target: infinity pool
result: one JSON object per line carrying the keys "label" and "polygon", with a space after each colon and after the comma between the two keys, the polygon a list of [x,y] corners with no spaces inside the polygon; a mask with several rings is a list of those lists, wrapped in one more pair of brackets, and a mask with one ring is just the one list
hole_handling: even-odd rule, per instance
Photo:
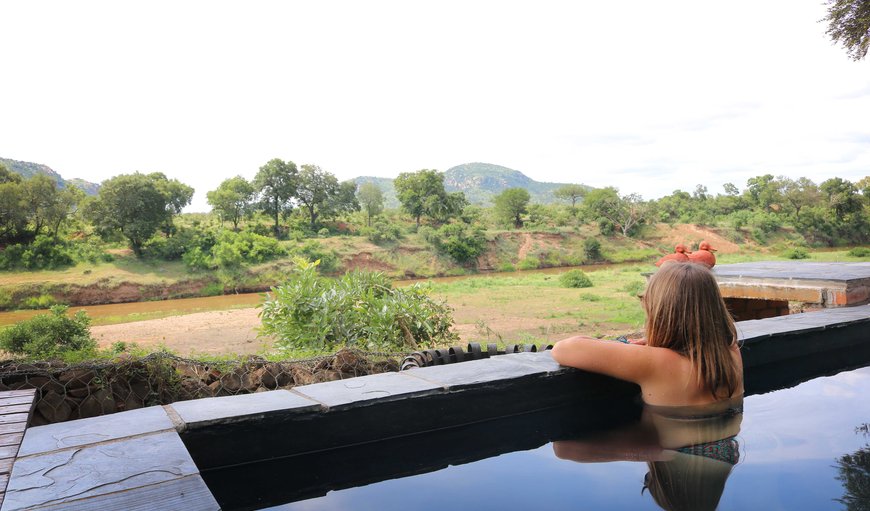
{"label": "infinity pool", "polygon": [[[341,452],[311,456],[304,463],[276,465],[272,472],[275,485],[292,486],[301,479],[315,479],[322,496],[271,507],[277,510],[394,510],[509,509],[661,509],[644,487],[650,467],[646,461],[597,461],[596,454],[585,451],[582,462],[557,458],[553,441],[531,449],[505,453],[474,461],[447,461],[446,468],[404,477],[427,469],[420,453],[439,452],[439,441],[445,450],[467,449],[472,460],[475,447],[482,444],[491,450],[498,441],[487,441],[487,424],[478,425],[469,436],[434,436],[430,446],[425,435],[402,443],[384,444],[382,452],[372,445],[364,456],[343,456]],[[870,366],[827,377],[820,377],[789,388],[746,398],[739,433],[734,437],[739,447],[739,461],[732,466],[715,461],[724,484],[718,509],[813,510],[842,509],[867,509],[869,494],[854,494],[870,489],[870,443],[866,425],[870,422]],[[379,464],[379,452],[393,460],[404,460],[393,479],[377,482],[365,481],[351,488],[346,482],[330,487],[328,476],[312,476],[305,467],[322,473],[364,471],[369,463]],[[490,432],[509,443],[537,433],[533,415],[516,430],[504,431],[495,421]],[[625,448],[621,456],[626,459],[643,458],[650,453]],[[846,473],[853,475],[850,494],[843,481]],[[560,432],[549,437],[571,441],[571,437]],[[630,429],[633,425],[630,420],[612,429]],[[582,433],[578,446],[588,442],[589,433]],[[846,507],[850,496],[859,503]],[[850,454],[855,468],[848,472]]]}

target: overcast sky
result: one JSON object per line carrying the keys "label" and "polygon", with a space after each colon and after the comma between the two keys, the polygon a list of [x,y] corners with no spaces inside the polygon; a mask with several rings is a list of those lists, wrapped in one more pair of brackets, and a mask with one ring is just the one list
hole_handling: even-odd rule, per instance
{"label": "overcast sky", "polygon": [[514,168],[537,180],[608,186],[654,198],[701,183],[717,194],[728,181],[743,189],[747,178],[765,173],[823,180],[836,175],[854,181],[870,173],[870,62],[853,62],[825,36],[823,0],[552,2],[469,1],[209,2],[5,2],[0,5],[0,66],[0,156],[47,164],[64,176],[99,182],[119,173],[161,171],[196,188],[192,210],[207,210],[204,193],[235,174],[252,179],[260,165],[276,157],[302,164],[314,163],[344,179],[365,175],[394,177],[401,172],[481,161]]}

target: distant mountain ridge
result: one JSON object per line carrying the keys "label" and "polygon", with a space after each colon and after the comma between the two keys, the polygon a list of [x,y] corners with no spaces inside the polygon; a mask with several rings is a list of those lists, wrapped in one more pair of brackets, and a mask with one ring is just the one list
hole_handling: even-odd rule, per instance
{"label": "distant mountain ridge", "polygon": [[[498,165],[478,162],[474,162],[455,166],[444,172],[444,182],[446,191],[451,192],[459,191],[463,192],[470,203],[485,206],[492,205],[492,198],[509,188],[524,188],[530,193],[532,203],[547,204],[559,202],[553,195],[553,191],[569,183],[556,183],[535,181],[519,171]],[[386,208],[399,208],[399,203],[396,198],[393,179],[368,176],[363,176],[353,179],[358,184],[369,182],[377,184],[384,193]]]}
{"label": "distant mountain ridge", "polygon": [[42,174],[51,178],[57,183],[59,188],[64,188],[68,186],[75,186],[81,189],[88,195],[97,195],[100,185],[77,178],[65,179],[58,173],[46,165],[4,158],[0,158],[0,164],[6,165],[10,170],[19,174],[26,179],[38,174]]}

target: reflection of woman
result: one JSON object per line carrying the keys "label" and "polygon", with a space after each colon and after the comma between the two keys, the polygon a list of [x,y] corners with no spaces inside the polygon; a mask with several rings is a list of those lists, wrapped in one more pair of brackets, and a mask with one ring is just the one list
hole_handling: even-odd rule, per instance
{"label": "reflection of woman", "polygon": [[623,432],[592,441],[554,443],[554,449],[558,457],[577,461],[642,460],[649,462],[649,470],[645,486],[661,506],[667,509],[714,509],[719,500],[725,480],[739,457],[735,438],[742,418],[743,368],[734,324],[727,310],[712,272],[701,265],[686,263],[668,263],[651,277],[641,301],[646,314],[645,343],[633,344],[606,342],[583,336],[572,337],[555,344],[552,357],[561,364],[634,382],[640,386],[645,408],[639,431]]}
{"label": "reflection of woman", "polygon": [[592,438],[554,442],[554,452],[559,458],[582,462],[627,461],[646,461],[649,468],[644,480],[644,487],[660,507],[669,510],[713,510],[717,506],[732,468],[739,461],[739,447],[736,439],[742,418],[740,398],[731,401],[733,407],[728,412],[702,407],[645,407],[640,423],[628,428]]}

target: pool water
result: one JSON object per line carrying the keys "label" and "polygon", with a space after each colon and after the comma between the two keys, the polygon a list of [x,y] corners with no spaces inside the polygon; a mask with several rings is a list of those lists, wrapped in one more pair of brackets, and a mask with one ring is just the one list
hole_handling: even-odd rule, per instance
{"label": "pool water", "polygon": [[[820,377],[790,388],[746,398],[737,440],[739,447],[739,462],[732,466],[717,460],[671,452],[669,457],[681,456],[715,467],[711,470],[724,481],[724,488],[715,491],[719,509],[812,510],[845,509],[868,509],[870,495],[853,493],[870,490],[870,438],[866,424],[870,423],[870,366],[827,377]],[[649,466],[646,461],[595,461],[596,456],[588,454],[583,462],[557,458],[551,442],[534,449],[507,453],[426,473],[328,492],[324,496],[268,508],[279,510],[392,510],[511,509],[660,509],[644,485]],[[859,464],[850,494],[844,486],[842,457],[858,453]],[[625,452],[621,459],[666,455],[632,452]],[[293,474],[284,473],[283,484],[293,485]],[[405,453],[412,466],[415,454],[412,449]],[[850,497],[857,503],[850,508],[846,504]],[[468,439],[469,448],[473,447],[475,439]]]}

